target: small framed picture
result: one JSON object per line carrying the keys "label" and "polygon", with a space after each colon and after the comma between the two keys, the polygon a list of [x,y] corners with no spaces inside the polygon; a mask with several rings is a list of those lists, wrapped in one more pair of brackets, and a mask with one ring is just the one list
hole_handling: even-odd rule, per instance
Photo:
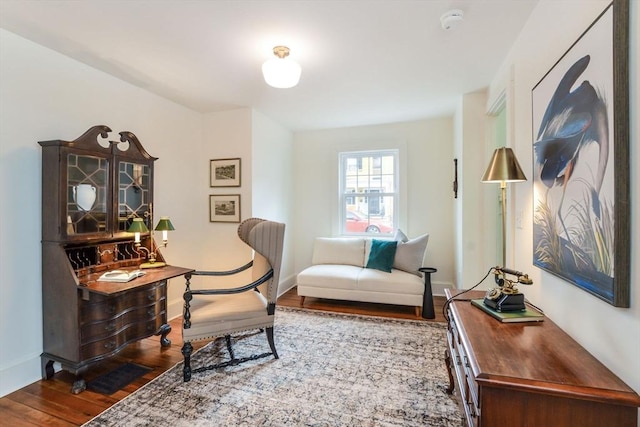
{"label": "small framed picture", "polygon": [[214,159],[210,160],[210,187],[240,187],[241,183],[241,158],[230,158],[228,159]]}
{"label": "small framed picture", "polygon": [[239,223],[241,218],[240,201],[240,194],[232,194],[230,195],[210,195],[210,222],[218,222]]}

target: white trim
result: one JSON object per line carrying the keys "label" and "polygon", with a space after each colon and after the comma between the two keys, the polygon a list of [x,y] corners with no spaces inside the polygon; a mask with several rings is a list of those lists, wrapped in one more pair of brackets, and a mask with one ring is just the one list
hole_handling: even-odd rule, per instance
{"label": "white trim", "polygon": [[[28,358],[17,362],[13,365],[4,367],[0,371],[0,397],[2,397],[41,379],[39,376],[35,376],[34,373],[41,371],[41,361],[40,354],[31,354],[26,356]],[[54,369],[58,366],[57,370],[59,370],[59,364],[54,364]]]}

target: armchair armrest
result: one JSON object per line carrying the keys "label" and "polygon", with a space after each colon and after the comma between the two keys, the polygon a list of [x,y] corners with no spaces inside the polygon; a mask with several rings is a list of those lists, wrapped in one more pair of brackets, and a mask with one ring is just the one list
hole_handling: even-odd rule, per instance
{"label": "armchair armrest", "polygon": [[186,274],[185,277],[189,280],[193,275],[208,276],[226,276],[236,274],[246,270],[253,266],[253,260],[242,266],[232,270],[224,271],[194,271]]}
{"label": "armchair armrest", "polygon": [[190,283],[188,278],[187,280],[187,288],[183,296],[186,302],[187,298],[187,294],[194,295],[214,295],[231,294],[240,293],[256,288],[260,285],[264,283],[268,280],[273,277],[273,269],[271,269],[258,279],[246,285],[234,288],[210,289],[204,289],[190,290]]}
{"label": "armchair armrest", "polygon": [[[248,291],[254,288],[257,292],[257,287],[272,278],[274,273],[273,269],[271,269],[258,279],[246,285],[234,288],[220,289],[206,289],[190,290],[190,279],[194,273],[189,273],[185,274],[186,282],[186,289],[183,295],[184,302],[183,321],[183,328],[190,328],[191,322],[190,302],[193,298],[193,295],[215,295],[234,294]],[[269,304],[268,311],[271,315],[275,309],[275,304]],[[216,275],[214,274],[206,274],[209,275]]]}

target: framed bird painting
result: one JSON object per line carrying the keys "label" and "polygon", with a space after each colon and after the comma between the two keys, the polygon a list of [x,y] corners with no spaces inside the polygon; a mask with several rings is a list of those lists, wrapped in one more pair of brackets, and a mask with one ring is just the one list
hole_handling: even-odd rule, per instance
{"label": "framed bird painting", "polygon": [[614,0],[555,64],[532,90],[534,202],[533,223],[533,261],[535,265],[618,307],[629,307],[630,257],[629,126],[628,55],[629,0]]}

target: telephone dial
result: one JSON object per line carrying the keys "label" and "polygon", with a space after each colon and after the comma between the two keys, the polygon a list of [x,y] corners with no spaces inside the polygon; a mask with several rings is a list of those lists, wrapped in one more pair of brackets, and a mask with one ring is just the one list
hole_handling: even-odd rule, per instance
{"label": "telephone dial", "polygon": [[[494,274],[495,280],[498,286],[491,289],[486,293],[484,300],[485,305],[497,311],[505,312],[514,311],[522,311],[526,309],[524,295],[517,289],[517,284],[531,285],[534,282],[529,278],[527,274],[504,267],[494,267]],[[507,278],[506,274],[515,276],[514,280]]]}

